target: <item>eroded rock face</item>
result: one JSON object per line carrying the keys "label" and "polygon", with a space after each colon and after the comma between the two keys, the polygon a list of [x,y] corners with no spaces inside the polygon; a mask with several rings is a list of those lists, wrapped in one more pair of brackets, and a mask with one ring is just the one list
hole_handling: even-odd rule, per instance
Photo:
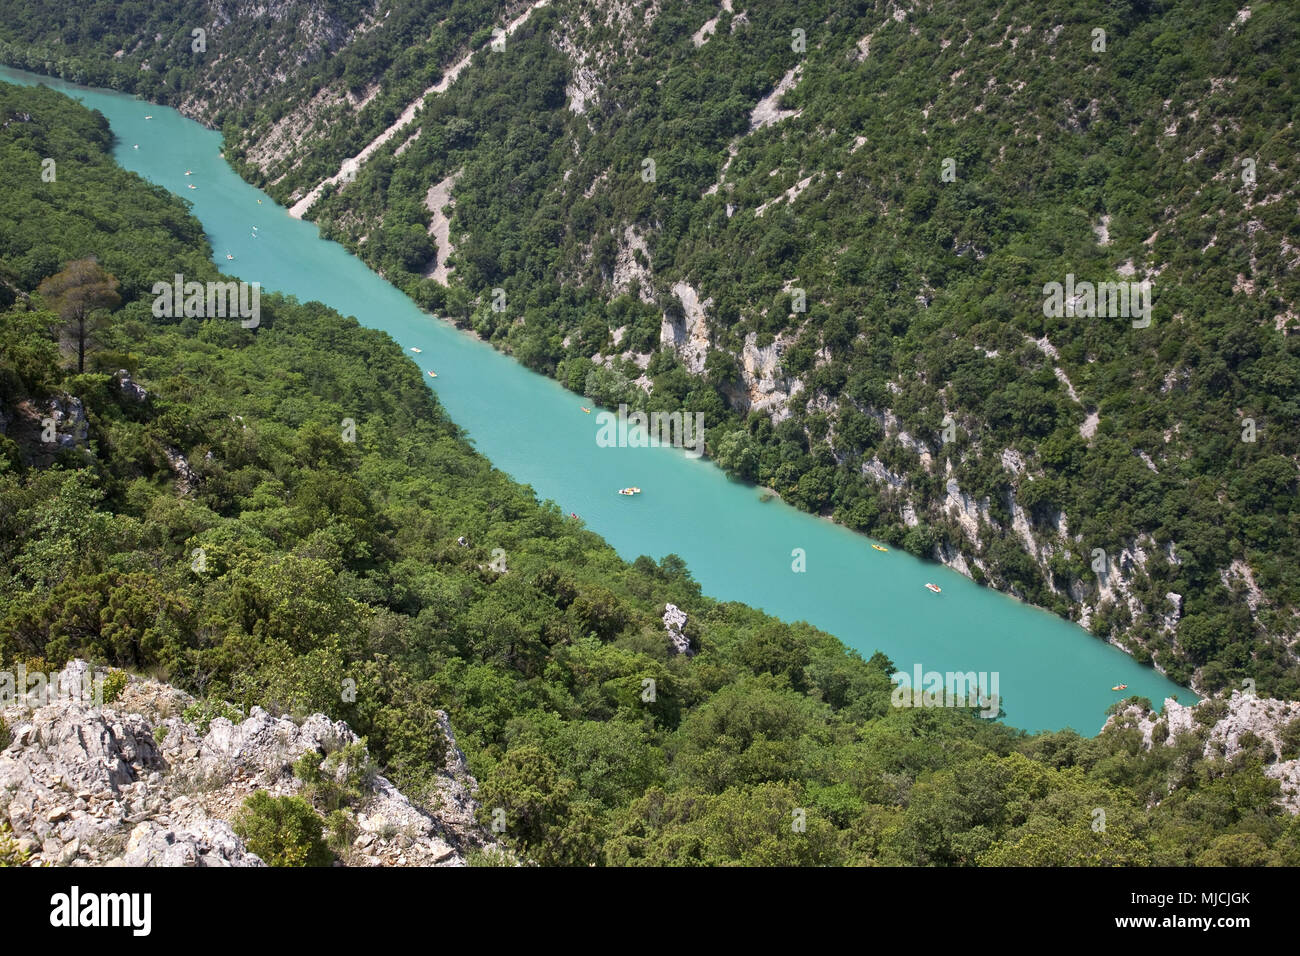
{"label": "eroded rock face", "polygon": [[[0,820],[7,819],[19,846],[30,854],[32,864],[123,866],[264,866],[229,823],[250,793],[263,789],[275,796],[300,794],[304,784],[294,776],[293,764],[305,754],[318,754],[323,769],[328,769],[327,756],[360,741],[347,724],[316,713],[299,723],[254,707],[242,722],[216,717],[204,733],[181,716],[195,699],[158,681],[132,678],[118,700],[108,707],[94,707],[93,701],[68,698],[10,706],[0,713],[11,730],[11,743],[0,754]],[[438,723],[428,730],[448,740],[446,761],[422,805],[411,800],[380,774],[368,779],[353,810],[357,835],[342,860],[349,865],[463,865],[467,851],[493,842],[476,821],[475,782],[455,741],[447,714],[438,711]],[[78,677],[86,665],[74,661],[63,674]]]}
{"label": "eroded rock face", "polygon": [[668,636],[676,652],[680,654],[691,654],[689,638],[683,633],[687,623],[687,614],[672,603],[666,605],[663,621]]}
{"label": "eroded rock face", "polygon": [[[1300,719],[1300,702],[1289,702],[1235,691],[1228,697],[1207,699],[1195,705],[1183,705],[1171,698],[1164,701],[1164,714],[1146,713],[1139,706],[1131,705],[1109,718],[1104,729],[1126,726],[1134,727],[1141,733],[1144,748],[1150,749],[1163,738],[1163,746],[1170,746],[1190,736],[1203,741],[1202,753],[1207,757],[1219,756],[1230,761],[1250,746],[1263,745],[1266,752],[1271,749],[1273,759],[1264,766],[1264,775],[1280,781],[1282,792],[1279,803],[1291,813],[1300,813],[1300,759],[1283,760],[1282,731],[1292,722]],[[1203,708],[1215,708],[1213,724],[1197,719]],[[1221,714],[1217,710],[1225,705],[1227,710]]]}

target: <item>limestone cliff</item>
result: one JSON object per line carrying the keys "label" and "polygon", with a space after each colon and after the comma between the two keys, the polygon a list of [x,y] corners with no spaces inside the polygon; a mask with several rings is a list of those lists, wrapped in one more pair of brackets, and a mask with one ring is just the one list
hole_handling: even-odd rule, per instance
{"label": "limestone cliff", "polygon": [[[206,728],[183,716],[197,702],[191,696],[155,680],[131,677],[118,699],[102,707],[72,698],[18,701],[0,711],[11,739],[0,755],[0,823],[7,822],[18,850],[29,855],[29,865],[120,866],[265,866],[234,831],[230,821],[250,794],[262,789],[274,796],[300,794],[304,787],[291,766],[306,754],[320,755],[322,769],[331,769],[327,756],[359,741],[347,725],[316,713],[299,722],[254,708],[242,722],[216,716]],[[364,866],[462,866],[469,851],[489,846],[491,837],[476,823],[475,781],[455,743],[446,715],[439,711],[440,725],[428,729],[447,738],[447,756],[432,788],[431,806],[413,802],[380,773],[367,777],[359,800],[349,811],[356,835],[339,855],[340,864]],[[88,665],[74,660],[60,678],[82,675]]]}

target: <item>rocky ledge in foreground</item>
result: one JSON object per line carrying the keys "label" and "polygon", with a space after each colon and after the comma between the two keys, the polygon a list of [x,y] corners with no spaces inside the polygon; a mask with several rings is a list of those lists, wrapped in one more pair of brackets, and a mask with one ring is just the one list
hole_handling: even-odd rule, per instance
{"label": "rocky ledge in foreground", "polygon": [[1189,737],[1203,744],[1202,753],[1207,757],[1217,756],[1230,761],[1247,752],[1256,753],[1264,760],[1264,776],[1280,781],[1280,804],[1291,813],[1300,813],[1300,703],[1260,697],[1234,690],[1229,697],[1209,698],[1191,706],[1180,704],[1172,698],[1165,701],[1163,715],[1148,711],[1135,703],[1127,704],[1109,718],[1103,732],[1112,728],[1133,727],[1141,733],[1143,747],[1148,750],[1158,745],[1170,746]]}
{"label": "rocky ledge in foreground", "polygon": [[[151,866],[264,866],[263,860],[249,850],[229,822],[250,794],[263,789],[274,797],[301,794],[305,786],[292,767],[306,753],[319,754],[321,770],[342,775],[348,768],[326,758],[348,747],[352,763],[369,758],[348,726],[317,713],[300,723],[254,708],[242,723],[214,717],[204,734],[180,716],[196,699],[159,681],[132,677],[118,700],[99,709],[77,700],[59,699],[36,707],[10,706],[1,712],[12,740],[0,754],[0,823],[7,820],[16,849],[30,855],[30,865]],[[467,852],[491,845],[491,839],[475,821],[475,783],[453,738],[447,716],[439,710],[440,727],[429,729],[447,738],[447,758],[431,790],[436,810],[415,804],[380,774],[365,775],[348,813],[355,835],[338,855],[347,865],[463,866]],[[81,675],[88,665],[76,660],[63,675]]]}

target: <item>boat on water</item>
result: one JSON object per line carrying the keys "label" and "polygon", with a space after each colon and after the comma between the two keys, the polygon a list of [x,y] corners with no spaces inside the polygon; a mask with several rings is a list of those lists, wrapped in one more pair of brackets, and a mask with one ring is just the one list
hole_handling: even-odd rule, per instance
{"label": "boat on water", "polygon": [[187,188],[192,189],[190,190],[196,189],[196,186],[193,184],[188,184]]}
{"label": "boat on water", "polygon": [[633,487],[618,490],[618,494],[626,496],[632,496],[641,493],[641,489]]}
{"label": "boat on water", "polygon": [[925,587],[935,593],[940,593],[941,589],[939,586],[932,583],[926,583]]}
{"label": "boat on water", "polygon": [[185,174],[183,175],[188,176],[192,175],[192,170],[186,170]]}
{"label": "boat on water", "polygon": [[590,414],[591,410],[590,408],[580,406],[581,410],[585,413]]}
{"label": "boat on water", "polygon": [[133,144],[133,149],[139,149],[139,145],[137,144]]}
{"label": "boat on water", "polygon": [[875,550],[882,552],[887,552],[889,549],[880,545],[872,544],[871,547]]}
{"label": "boat on water", "polygon": [[1120,684],[1112,687],[1112,691],[1121,691],[1127,689],[1128,684]]}
{"label": "boat on water", "polygon": [[144,120],[151,120],[153,119],[152,115],[146,115]]}
{"label": "boat on water", "polygon": [[430,377],[437,378],[437,373],[432,370],[428,370],[427,373]]}
{"label": "boat on water", "polygon": [[409,347],[411,352],[419,355],[422,351],[419,347]]}
{"label": "boat on water", "polygon": [[226,258],[228,260],[234,260],[234,256],[228,252],[227,251]]}

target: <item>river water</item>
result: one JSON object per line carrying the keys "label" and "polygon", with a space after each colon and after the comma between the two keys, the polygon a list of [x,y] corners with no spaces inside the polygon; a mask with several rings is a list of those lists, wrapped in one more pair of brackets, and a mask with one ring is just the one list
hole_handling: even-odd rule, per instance
{"label": "river water", "polygon": [[[579,517],[626,558],[680,554],[708,596],[744,602],[788,621],[806,620],[868,656],[879,648],[904,671],[973,672],[990,675],[981,683],[1000,695],[1008,724],[1031,730],[1071,727],[1089,736],[1101,729],[1106,708],[1124,695],[1141,694],[1159,705],[1169,695],[1188,703],[1196,696],[1067,621],[976,584],[956,573],[896,550],[876,552],[867,538],[775,501],[762,502],[759,489],[728,480],[714,465],[669,447],[603,447],[597,442],[599,410],[583,399],[422,310],[338,244],[321,239],[316,225],[294,219],[270,197],[241,180],[220,156],[221,136],[165,107],[118,93],[82,87],[0,67],[0,80],[24,84],[45,83],[104,113],[118,138],[113,155],[122,166],[188,200],[208,234],[221,271],[306,301],[317,300],[391,335],[421,368],[438,372],[425,380],[481,453],[510,475]],[[631,485],[644,489],[635,497],[619,496],[616,490]],[[940,595],[924,588],[928,581],[942,587]]]}

